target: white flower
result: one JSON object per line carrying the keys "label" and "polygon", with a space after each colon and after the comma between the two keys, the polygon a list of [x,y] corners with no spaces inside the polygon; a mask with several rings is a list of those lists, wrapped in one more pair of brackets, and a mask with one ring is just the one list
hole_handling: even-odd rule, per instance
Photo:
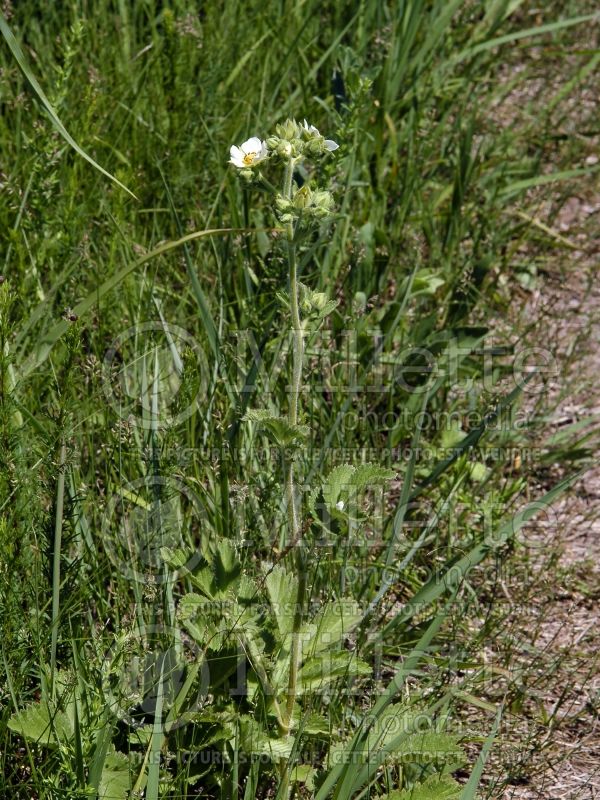
{"label": "white flower", "polygon": [[232,145],[230,149],[230,161],[228,162],[241,169],[249,168],[254,166],[268,157],[268,151],[266,142],[262,141],[257,137],[251,137],[239,147]]}
{"label": "white flower", "polygon": [[344,501],[340,500],[336,503],[336,506],[337,510],[342,511],[343,511],[345,506]]}
{"label": "white flower", "polygon": [[[315,126],[311,125],[304,118],[303,125],[306,132],[311,136],[320,136],[319,130]],[[328,151],[334,151],[340,147],[335,141],[326,139],[324,141],[324,145]]]}

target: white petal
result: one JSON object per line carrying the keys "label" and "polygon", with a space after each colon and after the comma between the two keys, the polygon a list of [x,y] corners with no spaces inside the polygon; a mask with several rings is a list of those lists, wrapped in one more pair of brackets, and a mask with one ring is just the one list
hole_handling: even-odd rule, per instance
{"label": "white petal", "polygon": [[261,148],[261,140],[257,137],[252,137],[241,145],[241,150],[245,153],[256,153],[260,152]]}
{"label": "white petal", "polygon": [[244,154],[240,148],[234,145],[230,149],[230,159],[229,163],[233,164],[239,168],[243,168],[245,165],[243,161]]}
{"label": "white petal", "polygon": [[334,151],[339,148],[339,144],[332,140],[325,140],[324,144],[328,151]]}

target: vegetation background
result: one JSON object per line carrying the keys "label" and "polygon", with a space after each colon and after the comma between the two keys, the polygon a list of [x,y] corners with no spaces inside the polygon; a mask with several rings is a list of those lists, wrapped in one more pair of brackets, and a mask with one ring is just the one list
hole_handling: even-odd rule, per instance
{"label": "vegetation background", "polygon": [[[572,592],[586,628],[597,574],[584,556],[559,567],[555,537],[573,522],[554,504],[594,460],[598,416],[587,387],[595,375],[581,343],[597,334],[593,295],[598,212],[597,14],[586,0],[405,1],[162,3],[155,0],[3,3],[0,100],[0,475],[2,796],[7,798],[258,797],[362,798],[595,797],[593,766],[554,796],[534,777],[569,768],[553,746],[566,716],[572,737],[588,750],[598,695],[590,690],[598,649],[585,634],[541,665],[533,617],[569,626],[578,615],[552,604],[555,592]],[[310,340],[303,406],[310,442],[298,459],[303,480],[328,513],[325,521],[304,510],[314,644],[292,738],[278,740],[262,668],[273,682],[287,641],[283,605],[293,593],[292,550],[281,515],[281,467],[278,449],[242,418],[249,408],[286,409],[286,274],[278,225],[262,192],[241,186],[227,162],[230,144],[269,134],[286,117],[306,118],[341,146],[319,173],[297,175],[333,187],[337,217],[301,248],[302,281],[340,303]],[[565,331],[547,324],[548,316],[565,317],[572,281],[582,323]],[[233,625],[225,610],[208,612],[198,599],[240,604],[250,584],[252,596]],[[204,693],[197,691],[200,664],[209,664]],[[562,690],[549,704],[542,690],[551,682]],[[335,599],[346,604],[336,619],[326,615]],[[572,694],[579,698],[576,712],[564,711]],[[579,405],[562,413],[575,389]],[[414,728],[388,731],[398,719]]]}

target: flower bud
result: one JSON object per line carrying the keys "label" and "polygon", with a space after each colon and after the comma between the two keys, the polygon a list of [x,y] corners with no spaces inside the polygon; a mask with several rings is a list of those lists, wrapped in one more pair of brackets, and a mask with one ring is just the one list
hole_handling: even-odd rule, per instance
{"label": "flower bud", "polygon": [[306,143],[305,147],[308,154],[313,157],[321,155],[324,151],[324,142],[322,137],[312,139]]}
{"label": "flower bud", "polygon": [[275,199],[275,204],[279,212],[290,212],[293,208],[293,204],[281,194],[278,194]]}
{"label": "flower bud", "polygon": [[289,141],[300,136],[300,130],[298,124],[293,119],[287,119],[284,123],[278,124],[275,129],[278,136]]}
{"label": "flower bud", "polygon": [[324,190],[320,190],[313,193],[312,202],[311,204],[314,208],[313,214],[318,217],[322,218],[330,214],[333,204],[333,198],[330,192]]}
{"label": "flower bud", "polygon": [[292,144],[288,141],[284,140],[280,140],[277,146],[276,150],[277,154],[283,157],[288,158],[292,155]]}
{"label": "flower bud", "polygon": [[303,209],[307,207],[311,202],[312,196],[312,192],[309,187],[305,185],[298,190],[295,194],[293,200],[293,204],[295,208],[299,209]]}
{"label": "flower bud", "polygon": [[311,298],[313,307],[318,311],[323,310],[328,300],[326,293],[322,292],[313,292]]}

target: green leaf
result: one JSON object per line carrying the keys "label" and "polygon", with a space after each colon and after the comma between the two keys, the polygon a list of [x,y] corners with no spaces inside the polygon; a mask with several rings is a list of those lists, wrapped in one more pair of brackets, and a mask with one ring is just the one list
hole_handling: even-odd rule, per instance
{"label": "green leaf", "polygon": [[275,762],[282,760],[287,759],[291,753],[294,742],[293,737],[287,737],[283,739],[271,739],[262,725],[253,718],[245,716],[240,719],[240,734],[239,741],[241,749],[246,753],[269,756]]}
{"label": "green leaf", "polygon": [[246,413],[243,420],[257,423],[265,432],[274,443],[283,448],[296,448],[304,444],[309,434],[309,430],[308,426],[298,425],[292,426],[285,417],[273,415],[269,411],[258,409],[246,411]]}
{"label": "green leaf", "polygon": [[433,295],[440,288],[445,285],[446,280],[438,274],[428,270],[422,270],[415,273],[412,289],[412,295]]}
{"label": "green leaf", "polygon": [[214,575],[210,566],[204,565],[197,569],[193,573],[189,573],[189,577],[192,584],[208,598],[213,598],[215,594],[214,579]]}
{"label": "green leaf", "polygon": [[468,466],[471,480],[475,482],[480,482],[484,480],[488,477],[490,471],[488,469],[483,463],[479,462],[471,462]]}
{"label": "green leaf", "polygon": [[391,746],[390,750],[400,761],[413,763],[426,764],[460,763],[464,762],[464,752],[457,742],[456,737],[447,734],[430,731],[414,733],[402,739],[398,746]]}
{"label": "green leaf", "polygon": [[452,420],[448,426],[442,431],[441,438],[441,446],[445,449],[450,449],[455,447],[465,438],[466,434],[462,429],[459,422],[456,420]]}
{"label": "green leaf", "polygon": [[551,33],[576,25],[591,21],[598,18],[596,14],[588,14],[556,21],[531,28],[518,30],[480,43],[462,52],[458,58],[459,61],[477,54],[511,42],[544,34]]}
{"label": "green leaf", "polygon": [[192,751],[201,750],[218,742],[231,742],[235,739],[236,719],[236,712],[231,708],[226,711],[217,711],[206,709],[190,715],[189,720],[194,726],[194,734],[193,741],[189,746]]}
{"label": "green leaf", "polygon": [[163,678],[164,670],[164,661],[161,665],[156,702],[153,730],[148,752],[150,756],[148,763],[146,793],[146,800],[158,800],[160,788],[160,778],[161,752],[165,736],[162,725],[163,693],[164,682]]}
{"label": "green leaf", "polygon": [[299,764],[293,768],[291,773],[290,780],[293,784],[295,782],[304,784],[307,790],[312,791],[315,785],[315,778],[317,774],[316,769],[308,764]]}
{"label": "green leaf", "polygon": [[217,544],[216,552],[213,563],[214,569],[214,584],[215,594],[219,594],[224,595],[238,580],[241,574],[241,564],[237,558],[235,549],[231,543],[227,540],[223,540]]}
{"label": "green leaf", "polygon": [[[177,613],[177,617],[198,645],[203,648],[209,647],[213,650],[219,650],[232,635],[232,630],[222,601],[215,602],[211,597],[205,597],[192,593],[188,593],[181,598]],[[233,607],[234,614],[237,607]]]}
{"label": "green leaf", "polygon": [[241,565],[237,557],[235,549],[230,541],[223,539],[217,543],[212,556],[202,559],[200,565],[192,571],[187,568],[186,564],[190,562],[190,556],[180,549],[174,550],[167,548],[161,548],[161,557],[172,568],[188,576],[193,586],[209,599],[223,597],[237,589],[241,573]]}
{"label": "green leaf", "polygon": [[183,549],[173,549],[166,547],[162,547],[160,550],[161,559],[170,567],[175,570],[183,569],[189,560],[188,554]]}
{"label": "green leaf", "polygon": [[316,713],[312,713],[307,715],[302,724],[302,732],[308,735],[329,736],[331,735],[331,723],[329,719]]}
{"label": "green leaf", "polygon": [[[177,611],[177,617],[195,640],[201,646],[207,644],[215,632],[210,613],[211,606],[206,607],[209,602],[207,598],[194,593],[188,593],[181,598]],[[215,646],[220,646],[220,642]]]}
{"label": "green leaf", "polygon": [[322,489],[323,498],[328,507],[332,511],[341,497],[366,488],[382,484],[394,478],[396,473],[392,470],[373,464],[362,464],[357,466],[346,464],[333,468],[324,483]]}
{"label": "green leaf", "polygon": [[[413,729],[417,714],[407,707],[399,703],[392,703],[386,707],[379,717],[374,722],[366,739],[362,744],[359,750],[368,753],[380,750],[388,745],[400,735],[408,735]],[[424,717],[428,725],[431,721],[424,714],[418,718],[421,725]]]}
{"label": "green leaf", "polygon": [[331,509],[335,506],[339,499],[341,492],[347,490],[350,484],[351,479],[356,467],[347,464],[337,466],[330,472],[322,489],[323,497],[326,504]]}
{"label": "green leaf", "polygon": [[190,555],[181,549],[171,549],[163,546],[160,551],[161,557],[168,566],[182,575],[188,576],[192,584],[208,598],[214,597],[214,578],[212,569],[205,560],[201,565],[191,572],[187,565],[190,561]]}
{"label": "green leaf", "polygon": [[46,702],[32,704],[23,710],[12,715],[8,722],[8,728],[35,743],[53,747],[58,746],[61,742],[70,741],[73,736],[73,728],[67,714],[59,710],[52,714]]}
{"label": "green leaf", "polygon": [[311,634],[311,643],[309,654],[313,656],[339,644],[360,621],[362,617],[362,612],[358,603],[352,599],[344,599],[324,605],[308,628]]}
{"label": "green leaf", "polygon": [[105,760],[101,775],[98,793],[98,800],[127,800],[129,792],[131,788],[130,767],[130,762],[126,755],[116,752],[108,754]]}
{"label": "green leaf", "polygon": [[358,658],[352,652],[341,651],[326,654],[307,660],[299,672],[298,678],[299,688],[303,692],[315,691],[340,678],[372,674],[371,666]]}
{"label": "green leaf", "polygon": [[364,785],[359,776],[359,757],[364,743],[371,731],[380,721],[387,708],[402,688],[407,678],[417,667],[425,656],[432,641],[437,634],[445,618],[445,613],[440,613],[435,617],[407,657],[405,657],[392,680],[380,694],[374,706],[365,716],[351,740],[343,744],[340,758],[328,759],[331,767],[313,800],[326,800],[335,789],[335,799],[349,796]]}
{"label": "green leaf", "polygon": [[298,287],[300,291],[300,303],[302,310],[305,315],[309,315],[318,320],[322,319],[330,314],[339,305],[339,301],[328,299],[325,293],[313,290],[309,287],[302,283],[298,282]]}
{"label": "green leaf", "polygon": [[[457,737],[448,733],[431,730],[432,722],[425,712],[398,703],[389,705],[377,719],[371,728],[366,739],[355,752],[363,753],[365,759],[378,753],[385,753],[385,759],[389,761],[391,756],[395,761],[407,763],[430,764],[462,764],[465,760],[464,753],[458,742]],[[425,724],[427,729],[421,730]]]}
{"label": "green leaf", "polygon": [[460,796],[460,800],[475,800],[478,786],[490,751],[498,731],[503,709],[501,705],[498,709],[492,730],[488,736],[478,757],[471,775]]}
{"label": "green leaf", "polygon": [[393,470],[389,469],[376,464],[362,464],[357,466],[351,479],[351,484],[360,489],[370,487],[376,485],[381,485],[394,478],[397,473]]}
{"label": "green leaf", "polygon": [[297,599],[298,581],[293,575],[288,574],[283,567],[277,566],[268,574],[265,582],[269,598],[276,620],[279,631],[282,637],[292,633],[294,618],[294,607]]}
{"label": "green leaf", "polygon": [[599,168],[594,166],[579,168],[535,176],[531,178],[521,180],[504,187],[501,192],[502,196],[506,198],[538,186],[574,179],[596,172]]}
{"label": "green leaf", "polygon": [[462,786],[449,776],[436,776],[430,777],[424,782],[417,785],[410,789],[394,791],[384,796],[390,800],[458,800]]}

